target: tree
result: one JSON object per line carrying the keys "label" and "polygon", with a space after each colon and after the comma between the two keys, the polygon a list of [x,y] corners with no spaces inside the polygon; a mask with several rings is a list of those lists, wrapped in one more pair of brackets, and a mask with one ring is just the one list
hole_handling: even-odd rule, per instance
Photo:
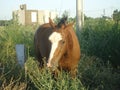
{"label": "tree", "polygon": [[113,11],[113,19],[117,25],[118,25],[118,24],[120,20],[120,11],[118,11],[117,9]]}

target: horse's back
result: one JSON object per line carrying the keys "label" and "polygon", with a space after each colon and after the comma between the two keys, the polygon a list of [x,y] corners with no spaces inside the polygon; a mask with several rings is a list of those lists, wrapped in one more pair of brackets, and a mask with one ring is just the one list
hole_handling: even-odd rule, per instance
{"label": "horse's back", "polygon": [[48,58],[49,56],[50,51],[51,47],[51,44],[49,40],[48,39],[49,35],[52,33],[52,29],[49,24],[44,24],[38,28],[35,34],[34,40],[35,38],[34,42],[35,40],[34,45],[35,43],[35,48],[36,54],[37,54],[42,57],[39,57],[42,59],[44,57]]}

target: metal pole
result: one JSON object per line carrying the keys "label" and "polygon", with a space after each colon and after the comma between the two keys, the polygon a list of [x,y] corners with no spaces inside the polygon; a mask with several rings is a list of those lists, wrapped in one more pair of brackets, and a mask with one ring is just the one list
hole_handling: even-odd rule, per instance
{"label": "metal pole", "polygon": [[84,19],[83,14],[83,0],[76,0],[76,29],[80,31],[82,28]]}

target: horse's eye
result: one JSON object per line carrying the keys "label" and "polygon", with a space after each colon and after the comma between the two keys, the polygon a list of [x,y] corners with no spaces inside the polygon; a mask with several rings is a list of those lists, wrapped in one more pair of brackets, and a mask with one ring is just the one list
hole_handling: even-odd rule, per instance
{"label": "horse's eye", "polygon": [[61,40],[61,43],[64,44],[66,42],[63,40]]}

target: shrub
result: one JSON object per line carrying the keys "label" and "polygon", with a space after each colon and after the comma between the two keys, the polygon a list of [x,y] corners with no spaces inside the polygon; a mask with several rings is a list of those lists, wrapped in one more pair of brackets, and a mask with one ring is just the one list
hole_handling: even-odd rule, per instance
{"label": "shrub", "polygon": [[80,40],[81,48],[82,52],[92,56],[92,55],[96,56],[100,58],[105,62],[110,61],[113,65],[113,66],[117,67],[120,66],[120,47],[119,49],[120,43],[120,28],[116,28],[116,26],[110,22],[105,20],[101,20],[101,19],[97,21],[96,20],[95,25],[91,24],[93,25],[87,25],[89,26],[86,25],[82,31],[80,33]]}
{"label": "shrub", "polygon": [[41,70],[39,70],[37,62],[36,62],[31,58],[29,58],[25,65],[27,73],[29,77],[34,84],[37,88],[39,90],[86,90],[79,79],[75,78],[77,79],[71,79],[68,74],[64,73],[65,72],[59,73],[58,79],[57,77],[57,80],[55,80],[53,79],[50,71],[46,68],[45,68]]}
{"label": "shrub", "polygon": [[17,61],[15,49],[15,45],[18,44],[24,44],[28,50],[27,50],[29,55],[34,56],[33,51],[34,51],[33,48],[33,37],[34,31],[32,27],[30,26],[21,26],[14,23],[15,24],[11,24],[0,28],[0,70],[1,68],[0,73],[0,89],[3,90],[3,87],[6,90],[10,89],[14,90],[12,89],[22,89],[21,85],[22,87],[23,85],[25,89],[27,86],[27,82],[25,82],[25,74],[23,69],[18,66]]}
{"label": "shrub", "polygon": [[120,75],[119,71],[117,72],[116,73],[109,62],[105,65],[104,64],[98,57],[92,56],[92,57],[90,56],[82,55],[81,61],[79,66],[80,78],[81,82],[82,82],[84,87],[85,87],[89,90],[119,90],[120,86],[119,87],[120,83]]}

